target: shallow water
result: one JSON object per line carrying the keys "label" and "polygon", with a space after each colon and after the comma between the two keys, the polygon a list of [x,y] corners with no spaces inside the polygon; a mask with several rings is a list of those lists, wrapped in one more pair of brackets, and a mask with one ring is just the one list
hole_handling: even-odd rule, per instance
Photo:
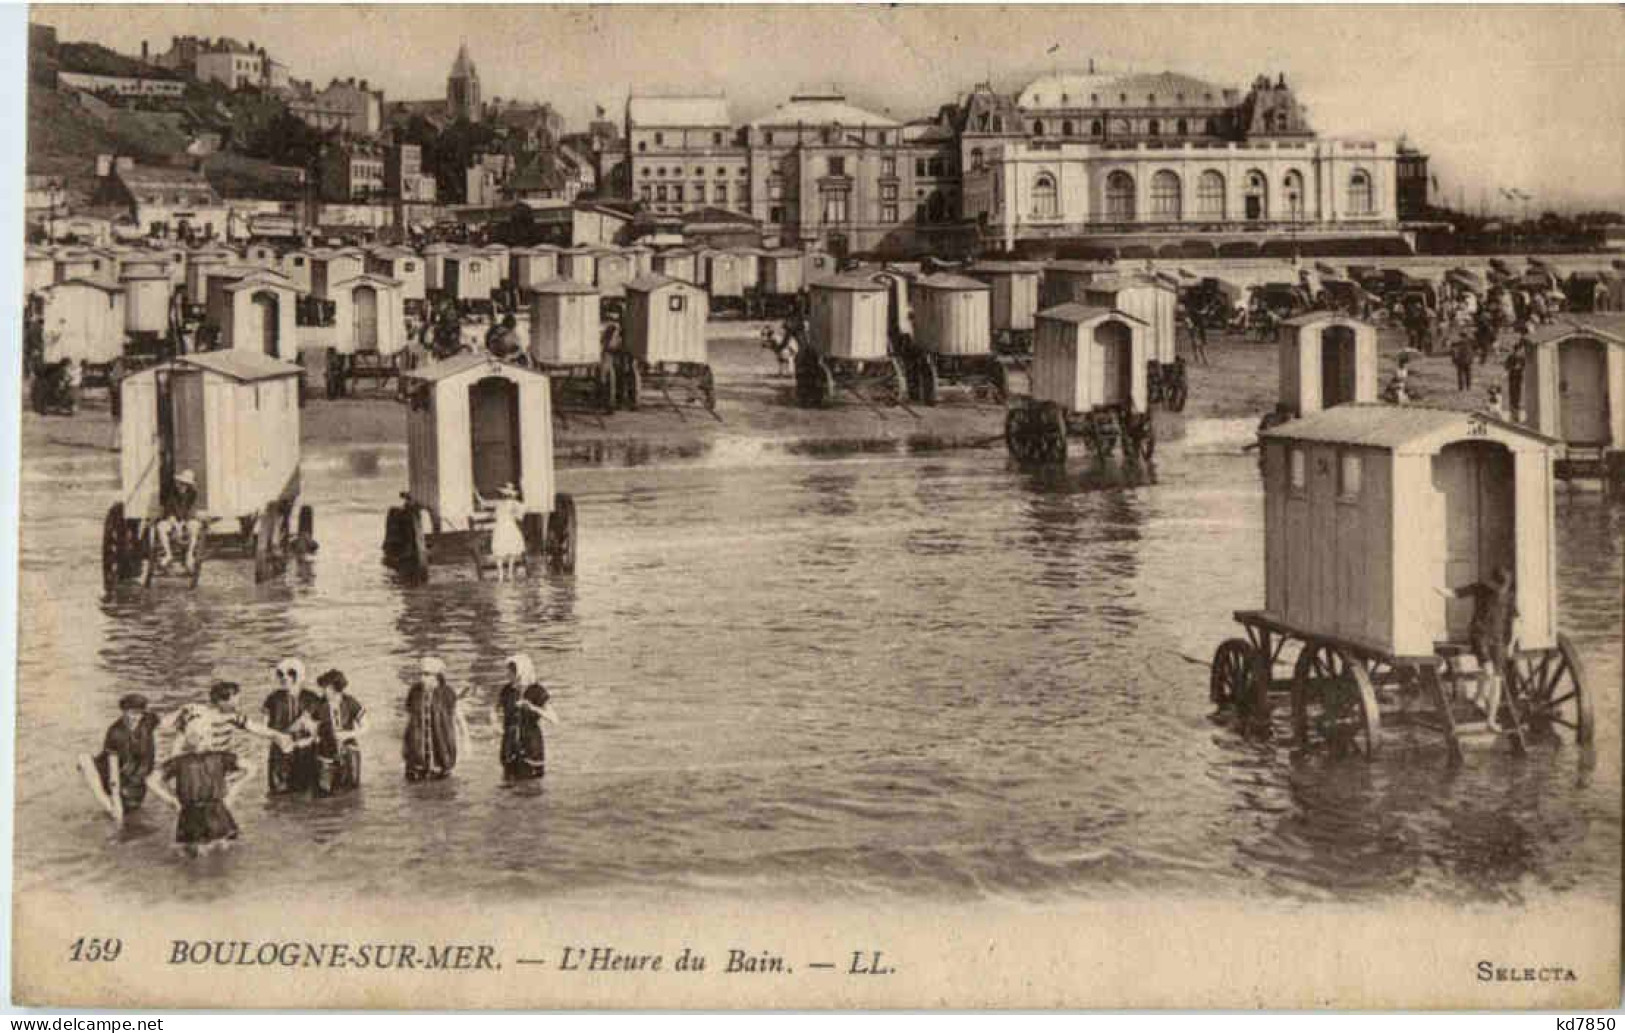
{"label": "shallow water", "polygon": [[[256,588],[249,564],[214,563],[198,589],[129,590],[103,603],[96,564],[101,516],[118,491],[112,457],[91,454],[24,460],[17,860],[18,886],[73,885],[140,899],[283,898],[289,885],[322,885],[335,894],[434,892],[437,896],[736,894],[852,899],[892,893],[930,899],[1158,896],[1522,900],[1576,890],[1611,894],[1618,882],[1621,511],[1590,495],[1558,500],[1561,617],[1597,687],[1598,749],[1544,748],[1516,760],[1502,747],[1478,747],[1453,775],[1436,745],[1398,747],[1376,762],[1292,756],[1286,745],[1246,740],[1210,712],[1206,659],[1236,629],[1230,611],[1261,604],[1261,497],[1253,457],[1239,453],[1251,421],[1195,422],[1160,451],[1155,485],[1071,469],[1048,476],[1017,470],[997,450],[933,451],[928,444],[819,448],[733,439],[649,465],[569,468],[560,477],[581,508],[579,574],[501,585],[446,567],[425,588],[403,589],[378,562],[385,510],[405,483],[402,450],[307,449],[304,481],[323,549],[309,572]],[[123,833],[99,816],[71,761],[98,744],[121,692],[143,691],[162,709],[199,698],[217,676],[242,681],[249,710],[270,690],[270,665],[292,653],[313,672],[340,665],[371,716],[363,791],[341,800],[267,799],[255,784],[238,799],[244,842],[226,857],[186,863],[168,852],[174,816],[155,802]],[[456,685],[472,685],[473,752],[447,783],[406,785],[398,762],[405,680],[425,651],[445,657]],[[543,787],[501,787],[490,710],[508,653],[532,653],[565,723],[549,732],[549,772]]]}

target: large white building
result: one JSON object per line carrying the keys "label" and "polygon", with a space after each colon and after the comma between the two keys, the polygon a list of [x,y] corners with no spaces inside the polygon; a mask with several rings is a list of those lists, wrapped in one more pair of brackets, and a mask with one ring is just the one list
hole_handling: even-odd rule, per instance
{"label": "large white building", "polygon": [[982,166],[964,172],[963,211],[989,237],[1011,249],[1017,240],[1103,234],[1184,234],[1196,231],[1393,231],[1398,227],[1394,141],[1311,139],[1299,140],[1102,144],[1038,139],[1002,143],[984,152]]}

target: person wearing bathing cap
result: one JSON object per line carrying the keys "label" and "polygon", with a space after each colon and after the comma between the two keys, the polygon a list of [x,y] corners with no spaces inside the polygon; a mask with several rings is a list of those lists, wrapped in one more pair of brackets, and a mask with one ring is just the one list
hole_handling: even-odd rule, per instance
{"label": "person wearing bathing cap", "polygon": [[315,790],[318,796],[332,795],[359,787],[361,779],[361,758],[359,738],[365,730],[365,709],[348,691],[348,680],[341,670],[329,669],[318,678],[317,683],[323,690],[323,694],[303,719],[313,726],[317,767]]}
{"label": "person wearing bathing cap", "polygon": [[267,779],[269,792],[278,794],[302,791],[312,786],[315,772],[314,736],[299,734],[300,720],[320,702],[320,696],[305,686],[305,667],[299,659],[290,657],[277,664],[273,671],[277,686],[264,700],[262,708],[268,727],[293,739],[293,749],[285,750],[275,742],[268,748]]}
{"label": "person wearing bathing cap", "polygon": [[509,681],[499,692],[496,717],[502,729],[500,756],[504,779],[511,782],[541,779],[545,772],[545,742],[540,722],[558,723],[548,691],[538,678],[531,657],[521,653],[507,658]]}
{"label": "person wearing bathing cap", "polygon": [[460,740],[466,736],[458,704],[459,696],[447,683],[445,664],[438,657],[426,656],[421,660],[419,677],[409,688],[406,700],[407,724],[403,744],[405,774],[408,781],[436,780],[446,778],[457,765]]}

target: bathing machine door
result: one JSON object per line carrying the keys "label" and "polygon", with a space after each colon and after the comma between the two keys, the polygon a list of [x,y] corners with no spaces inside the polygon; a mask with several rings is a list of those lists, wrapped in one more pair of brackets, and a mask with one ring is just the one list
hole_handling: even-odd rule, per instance
{"label": "bathing machine door", "polygon": [[519,486],[522,482],[519,391],[519,384],[502,376],[489,376],[476,381],[469,389],[470,429],[474,488],[485,499],[495,499],[500,488],[509,483]]}
{"label": "bathing machine door", "polygon": [[1604,342],[1593,338],[1579,337],[1563,341],[1558,345],[1560,436],[1568,444],[1594,445],[1609,443],[1608,369]]}
{"label": "bathing machine door", "polygon": [[[1499,565],[1517,571],[1514,458],[1508,447],[1487,440],[1446,444],[1433,459],[1433,485],[1441,497],[1445,546],[1443,586],[1452,589],[1487,580]],[[1466,640],[1473,609],[1472,598],[1452,600],[1447,605],[1447,630],[1452,641]]]}

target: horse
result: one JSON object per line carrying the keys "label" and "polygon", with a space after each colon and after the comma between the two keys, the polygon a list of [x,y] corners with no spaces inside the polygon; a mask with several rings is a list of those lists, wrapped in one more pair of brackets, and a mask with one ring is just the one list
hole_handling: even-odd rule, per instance
{"label": "horse", "polygon": [[778,376],[789,376],[800,350],[800,346],[797,334],[787,326],[782,335],[776,339],[771,327],[763,327],[761,333],[761,347],[774,353],[778,366]]}

